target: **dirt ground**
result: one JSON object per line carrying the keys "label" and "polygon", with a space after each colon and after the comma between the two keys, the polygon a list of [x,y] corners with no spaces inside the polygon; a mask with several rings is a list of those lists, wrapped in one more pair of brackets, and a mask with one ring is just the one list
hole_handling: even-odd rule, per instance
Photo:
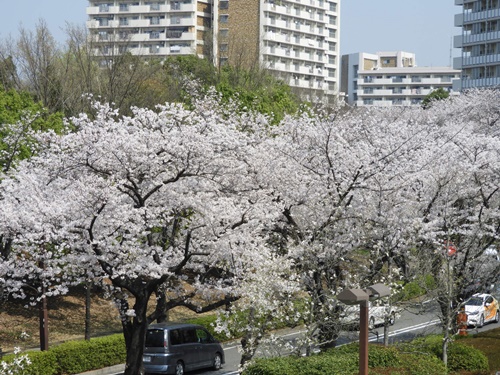
{"label": "dirt ground", "polygon": [[[0,305],[0,349],[5,353],[12,352],[16,346],[22,349],[39,348],[39,310],[37,306],[28,306],[25,301],[15,300],[10,300]],[[85,315],[85,298],[83,294],[75,292],[63,297],[53,297],[48,299],[48,314],[49,346],[66,341],[84,339]],[[95,337],[115,333],[121,333],[122,329],[117,308],[112,301],[105,299],[101,296],[93,295],[91,305],[91,336]],[[191,313],[182,309],[177,309],[168,313],[171,320],[181,320],[189,317]]]}

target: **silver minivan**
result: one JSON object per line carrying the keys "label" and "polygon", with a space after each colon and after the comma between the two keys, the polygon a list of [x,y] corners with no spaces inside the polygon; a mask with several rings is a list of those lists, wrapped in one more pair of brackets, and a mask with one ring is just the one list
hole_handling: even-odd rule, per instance
{"label": "silver minivan", "polygon": [[225,362],[223,348],[203,326],[191,324],[177,323],[160,323],[149,325],[146,335],[145,347],[143,356],[144,370],[146,374],[172,374],[181,375],[185,372],[197,369],[210,367],[218,371]]}

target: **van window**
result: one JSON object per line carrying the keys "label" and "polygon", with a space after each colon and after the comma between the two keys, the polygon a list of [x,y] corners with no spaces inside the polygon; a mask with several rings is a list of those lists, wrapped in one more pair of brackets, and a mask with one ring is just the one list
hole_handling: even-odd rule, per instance
{"label": "van window", "polygon": [[206,343],[211,342],[209,335],[206,331],[201,329],[197,329],[196,331],[197,339],[198,337],[198,342],[202,343]]}
{"label": "van window", "polygon": [[188,343],[197,343],[198,341],[198,340],[195,329],[186,329],[182,331],[183,335],[183,343],[187,344]]}
{"label": "van window", "polygon": [[146,338],[146,347],[164,347],[164,330],[160,329],[152,329],[147,331]]}
{"label": "van window", "polygon": [[176,329],[169,332],[170,344],[173,345],[178,345],[182,344],[182,342],[180,330]]}

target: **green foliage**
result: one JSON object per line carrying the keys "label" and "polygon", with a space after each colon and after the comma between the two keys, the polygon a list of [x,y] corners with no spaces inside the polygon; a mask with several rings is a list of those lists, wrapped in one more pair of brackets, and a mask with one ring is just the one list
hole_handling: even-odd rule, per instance
{"label": "green foliage", "polygon": [[432,275],[428,274],[429,275],[421,275],[416,279],[403,285],[402,290],[395,294],[394,299],[396,301],[407,301],[424,295],[431,290],[435,289],[436,285],[435,281]]}
{"label": "green foliage", "polygon": [[93,369],[97,369],[110,366],[124,362],[126,358],[126,350],[123,335],[119,334],[116,335],[93,339],[89,341],[73,341],[65,343],[50,349],[57,357],[60,373],[69,373],[67,374],[81,373]]}
{"label": "green foliage", "polygon": [[[440,375],[460,371],[482,372],[488,369],[488,362],[485,356],[476,349],[455,343],[450,344],[448,366],[447,370],[440,358],[442,341],[442,336],[429,336],[428,338],[418,339],[410,343],[406,343],[396,347],[386,347],[375,345],[369,345],[369,362],[370,374]],[[295,375],[328,374],[357,374],[359,363],[359,343],[354,343],[336,348],[330,349],[318,355],[307,357],[283,357],[267,359],[257,359],[242,373],[245,375]]]}
{"label": "green foliage", "polygon": [[475,348],[455,342],[451,344],[448,353],[448,369],[453,372],[460,371],[484,371],[488,370],[488,359],[482,352]]}
{"label": "green foliage", "polygon": [[300,107],[300,101],[292,92],[289,86],[282,81],[263,71],[251,71],[239,70],[226,66],[221,72],[219,78],[219,82],[216,86],[217,91],[221,93],[223,100],[229,100],[237,98],[240,104],[240,110],[243,111],[251,109],[271,117],[272,123],[276,124],[280,122],[286,114],[294,114],[298,112]]}
{"label": "green foliage", "polygon": [[55,113],[51,114],[38,103],[36,103],[28,93],[11,90],[6,91],[0,88],[0,169],[4,171],[8,170],[16,160],[20,160],[25,159],[31,156],[34,150],[34,141],[30,131],[44,131],[53,130],[60,134],[64,129],[63,119],[61,113]]}
{"label": "green foliage", "polygon": [[447,99],[449,96],[449,92],[447,91],[443,88],[439,88],[435,90],[434,90],[425,97],[422,101],[422,107],[425,108],[429,108],[432,104],[435,101]]}
{"label": "green foliage", "polygon": [[187,320],[187,323],[196,324],[198,324],[204,326],[212,335],[216,339],[221,342],[227,341],[229,339],[224,333],[220,332],[216,332],[215,329],[217,317],[216,315],[206,315]]}
{"label": "green foliage", "polygon": [[[26,371],[20,373],[16,372],[14,374],[45,375],[59,375],[58,369],[57,358],[53,352],[49,351],[40,352],[36,351],[25,353],[21,355],[26,355],[32,363],[24,370]],[[15,359],[17,355],[11,354],[6,356],[1,360],[11,364]]]}
{"label": "green foliage", "polygon": [[[450,372],[463,371],[483,371],[488,369],[488,359],[480,350],[463,344],[458,341],[448,343],[448,369]],[[439,335],[432,335],[417,339],[409,343],[401,344],[401,350],[409,352],[427,353],[432,355],[437,359],[441,359],[443,356],[443,337]]]}
{"label": "green foliage", "polygon": [[394,372],[395,374],[422,375],[439,375],[446,374],[447,372],[446,368],[441,360],[436,357],[430,355],[420,354],[409,354],[401,353],[399,356],[399,361],[404,365],[400,367],[401,371]]}
{"label": "green foliage", "polygon": [[358,359],[356,355],[351,353],[343,354],[342,353],[335,355],[318,355],[300,358],[296,357],[280,357],[268,359],[258,359],[242,372],[245,375],[322,375],[326,374],[333,375],[347,375],[356,374],[358,367]]}
{"label": "green foliage", "polygon": [[[27,354],[32,363],[29,367],[28,372],[31,375],[56,375],[82,373],[91,370],[98,369],[124,363],[126,358],[126,350],[123,335],[117,334],[115,335],[92,339],[89,341],[70,341],[54,347],[42,352],[28,352]],[[3,358],[8,362],[14,360],[15,355],[10,355]]]}

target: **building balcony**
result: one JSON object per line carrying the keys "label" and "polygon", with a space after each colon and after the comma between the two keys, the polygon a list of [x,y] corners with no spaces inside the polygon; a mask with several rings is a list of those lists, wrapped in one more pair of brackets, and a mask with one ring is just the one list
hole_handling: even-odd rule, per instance
{"label": "building balcony", "polygon": [[465,89],[481,87],[495,87],[500,85],[500,77],[492,77],[488,78],[480,78],[476,79],[462,78],[460,81],[461,85],[461,89]]}
{"label": "building balcony", "polygon": [[500,39],[500,31],[490,31],[492,32],[487,32],[479,34],[473,34],[463,35],[462,38],[462,44],[460,45],[455,45],[456,48],[459,48],[468,45],[481,43],[485,43],[491,41],[495,41],[499,39]]}
{"label": "building balcony", "polygon": [[170,40],[189,41],[194,41],[196,36],[196,34],[195,33],[183,32],[179,33],[169,32],[167,30],[167,33],[161,35],[165,35],[165,40]]}
{"label": "building balcony", "polygon": [[478,12],[473,12],[465,13],[463,19],[463,23],[471,23],[488,20],[491,20],[495,18],[500,18],[500,9],[491,9],[487,10]]}
{"label": "building balcony", "polygon": [[493,64],[500,63],[500,54],[488,54],[490,55],[485,55],[470,57],[459,58],[462,64],[461,69],[467,68],[469,67],[473,67],[477,65]]}
{"label": "building balcony", "polygon": [[100,20],[102,21],[96,20],[91,20],[86,22],[86,25],[88,29],[103,29],[118,28],[119,26],[119,21],[117,20]]}
{"label": "building balcony", "polygon": [[191,12],[193,13],[197,11],[196,4],[195,5],[196,2],[192,3],[187,3],[189,4],[181,3],[176,3],[179,5],[173,6],[173,4],[169,5],[171,6],[162,5],[161,8],[165,8],[164,12],[173,12],[171,13],[180,12]]}

